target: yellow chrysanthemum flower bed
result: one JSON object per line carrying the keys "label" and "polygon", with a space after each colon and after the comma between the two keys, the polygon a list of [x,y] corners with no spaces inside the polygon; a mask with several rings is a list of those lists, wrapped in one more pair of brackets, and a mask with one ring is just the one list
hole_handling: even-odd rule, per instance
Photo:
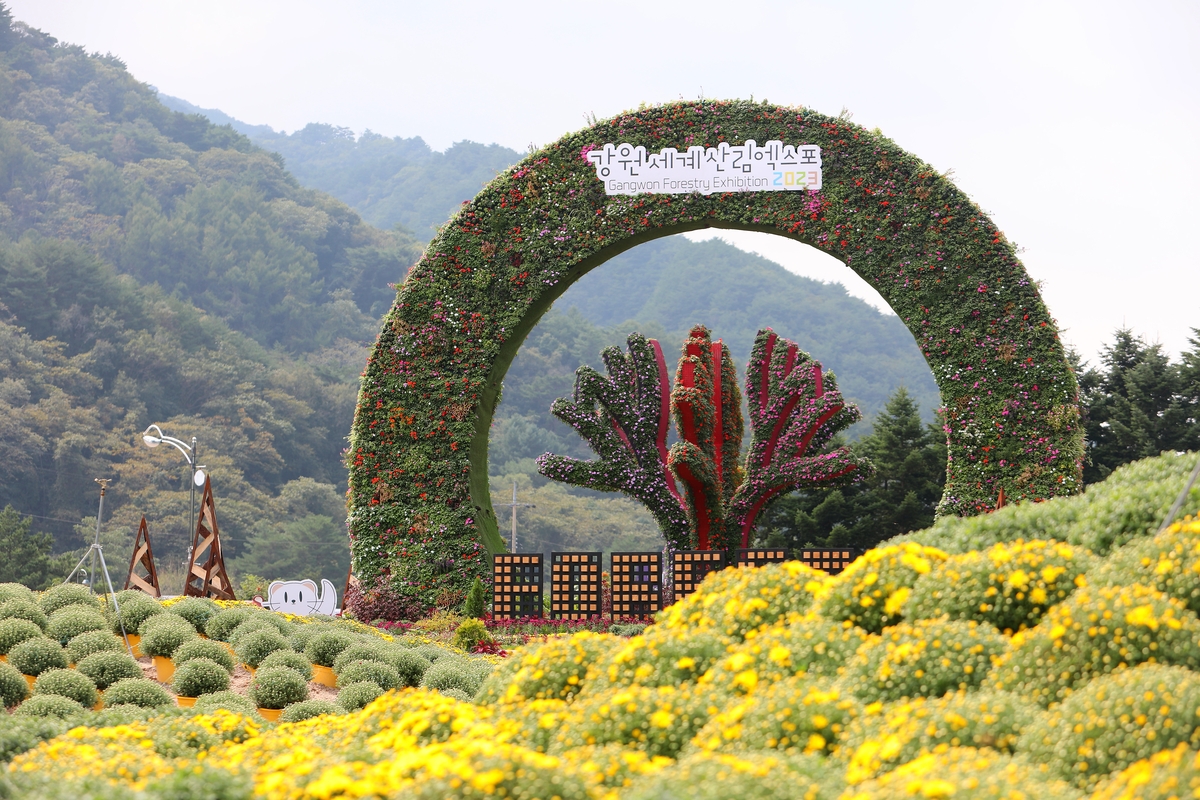
{"label": "yellow chrysanthemum flower bed", "polygon": [[[165,709],[74,711],[68,701],[34,705],[67,715],[65,723],[16,710],[0,719],[0,798],[218,798],[226,799],[491,798],[581,800],[763,798],[870,800],[877,798],[1190,798],[1200,783],[1200,620],[1190,606],[1200,542],[1200,522],[1188,520],[1098,558],[1075,545],[1024,540],[958,556],[910,543],[876,549],[837,577],[822,576],[797,563],[715,573],[693,595],[659,614],[657,623],[633,638],[587,632],[532,643],[503,660],[469,701],[460,689],[407,688],[389,691],[359,711],[322,713],[300,722],[269,723],[248,712]],[[394,642],[377,656],[401,664]]]}

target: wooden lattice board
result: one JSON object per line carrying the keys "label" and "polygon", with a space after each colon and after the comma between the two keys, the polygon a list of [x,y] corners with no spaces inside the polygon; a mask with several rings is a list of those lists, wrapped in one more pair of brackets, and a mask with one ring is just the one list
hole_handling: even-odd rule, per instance
{"label": "wooden lattice board", "polygon": [[798,551],[798,559],[812,568],[819,569],[831,574],[838,574],[863,553],[859,548],[806,548]]}
{"label": "wooden lattice board", "polygon": [[662,608],[662,552],[635,552],[615,553],[611,555],[612,579],[612,614],[614,618],[630,617],[649,618]]}
{"label": "wooden lattice board", "polygon": [[675,601],[680,600],[694,592],[699,585],[709,573],[723,569],[726,565],[724,552],[712,550],[688,550],[674,552],[672,562],[672,576]]}
{"label": "wooden lattice board", "polygon": [[542,587],[543,557],[542,553],[518,553],[514,554],[496,554],[493,561],[493,617],[497,619],[519,619],[527,617],[541,617],[543,613]]}
{"label": "wooden lattice board", "polygon": [[756,567],[771,563],[783,562],[787,560],[786,550],[779,548],[751,548],[751,549],[738,549],[737,562],[737,567]]}
{"label": "wooden lattice board", "polygon": [[602,591],[601,576],[602,552],[552,552],[551,557],[551,618],[574,620],[602,616]]}

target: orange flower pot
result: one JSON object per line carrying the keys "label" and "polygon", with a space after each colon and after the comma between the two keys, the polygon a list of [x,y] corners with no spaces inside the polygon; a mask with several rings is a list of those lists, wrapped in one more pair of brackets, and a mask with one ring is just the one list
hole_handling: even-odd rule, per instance
{"label": "orange flower pot", "polygon": [[175,666],[173,662],[170,658],[159,656],[153,656],[153,662],[156,673],[156,677],[159,682],[166,683],[170,683],[173,678],[175,670]]}
{"label": "orange flower pot", "polygon": [[313,664],[312,666],[313,674],[312,681],[321,685],[332,688],[337,688],[337,682],[336,675],[330,667]]}
{"label": "orange flower pot", "polygon": [[140,636],[135,634],[129,634],[127,637],[134,659],[144,657],[139,646],[140,640]]}
{"label": "orange flower pot", "polygon": [[36,676],[32,676],[24,674],[22,674],[28,686],[29,691],[32,693],[36,680]]}
{"label": "orange flower pot", "polygon": [[272,722],[277,722],[282,714],[283,709],[269,709],[260,707],[257,710],[260,715],[265,719]]}
{"label": "orange flower pot", "polygon": [[253,676],[256,674],[257,668],[251,666],[243,663],[242,667]]}
{"label": "orange flower pot", "polygon": [[177,696],[176,701],[179,707],[187,708],[191,708],[195,705],[197,698],[193,697]]}
{"label": "orange flower pot", "polygon": [[4,655],[0,655],[0,662],[2,662],[6,663],[8,659],[6,654]]}
{"label": "orange flower pot", "polygon": [[96,711],[100,711],[104,708],[104,704],[102,699],[97,701],[94,705],[92,710]]}

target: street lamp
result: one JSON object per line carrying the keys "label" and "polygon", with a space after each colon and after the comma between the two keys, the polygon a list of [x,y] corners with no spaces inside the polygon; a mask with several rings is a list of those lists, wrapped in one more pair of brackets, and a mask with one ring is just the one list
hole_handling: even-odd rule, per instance
{"label": "street lamp", "polygon": [[147,447],[154,448],[163,443],[167,443],[181,452],[191,470],[190,495],[191,514],[190,527],[185,540],[189,542],[189,562],[191,557],[191,538],[194,534],[196,513],[195,506],[195,489],[204,486],[207,477],[204,471],[204,465],[197,465],[198,449],[197,438],[192,436],[190,446],[179,439],[165,435],[157,425],[151,424],[142,434],[143,441]]}

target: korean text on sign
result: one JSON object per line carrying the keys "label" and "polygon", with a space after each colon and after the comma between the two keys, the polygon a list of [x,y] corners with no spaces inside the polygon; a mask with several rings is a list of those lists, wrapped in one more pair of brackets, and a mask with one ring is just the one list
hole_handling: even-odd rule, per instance
{"label": "korean text on sign", "polygon": [[716,147],[693,146],[682,152],[668,147],[657,153],[647,153],[644,146],[608,143],[587,153],[587,159],[595,165],[598,178],[603,181],[607,195],[718,193],[728,192],[820,190],[822,180],[820,147],[815,145],[786,145],[773,139],[761,147],[752,139],[739,146],[723,142]]}

